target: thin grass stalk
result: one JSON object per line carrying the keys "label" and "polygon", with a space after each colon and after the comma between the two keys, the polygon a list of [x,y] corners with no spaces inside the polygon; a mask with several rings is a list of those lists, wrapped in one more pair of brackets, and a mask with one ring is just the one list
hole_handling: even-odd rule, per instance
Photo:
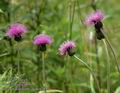
{"label": "thin grass stalk", "polygon": [[[90,83],[91,93],[95,93],[94,82],[94,78],[90,72]],[[90,66],[92,69],[92,64],[90,62]],[[91,58],[89,61],[91,62]]]}
{"label": "thin grass stalk", "polygon": [[[63,91],[54,89],[50,90],[47,90],[47,93],[63,93]],[[39,93],[44,93],[44,91],[39,91]]]}
{"label": "thin grass stalk", "polygon": [[90,83],[91,93],[96,93],[94,87],[94,80],[92,74],[90,72]]}
{"label": "thin grass stalk", "polygon": [[110,49],[111,49],[113,56],[115,60],[115,63],[119,74],[120,76],[120,70],[117,58],[116,53],[113,47],[108,38],[106,34],[103,30],[102,28],[101,30],[103,34],[104,34],[106,43],[108,44]]}
{"label": "thin grass stalk", "polygon": [[[78,10],[78,18],[81,22],[84,27],[86,27],[86,25],[84,23],[83,19],[81,18],[82,14],[81,16],[81,10]],[[76,1],[78,2],[76,2],[79,9],[80,9],[79,0]],[[80,24],[79,24],[80,26],[82,25]]]}
{"label": "thin grass stalk", "polygon": [[104,44],[107,57],[107,66],[106,64],[107,68],[107,89],[108,93],[110,93],[110,85],[111,87],[110,82],[110,62],[109,55],[107,47],[107,45],[104,39],[103,38],[103,42]]}
{"label": "thin grass stalk", "polygon": [[101,70],[99,58],[98,49],[98,43],[96,35],[95,36],[95,48],[96,56],[97,68],[97,76],[100,88],[101,88],[101,79],[100,74],[101,76]]}
{"label": "thin grass stalk", "polygon": [[[70,30],[69,34],[69,38],[71,41],[72,37],[72,31],[73,23],[74,19],[75,9],[76,2],[74,1],[72,1],[70,0],[70,5],[68,6],[70,6],[69,9],[70,9],[69,12],[70,10],[69,15],[70,25],[70,29],[69,32]],[[73,5],[71,5],[72,4],[73,2]]]}
{"label": "thin grass stalk", "polygon": [[[94,79],[91,73],[90,74],[90,81],[91,93],[95,93],[94,80]],[[89,51],[92,52],[92,46],[93,48],[92,43],[93,41],[92,40],[94,39],[92,33],[91,35],[92,31],[90,34],[90,35],[89,39],[91,43],[90,43],[89,47],[90,45],[90,47]],[[92,60],[93,60],[91,56],[89,58],[90,67],[92,68]]]}
{"label": "thin grass stalk", "polygon": [[89,70],[93,77],[96,82],[96,84],[98,88],[99,93],[100,93],[100,87],[97,79],[93,71],[89,65],[85,62],[75,55],[73,56],[83,64],[85,65],[88,70]]}
{"label": "thin grass stalk", "polygon": [[46,83],[46,76],[45,63],[45,54],[46,53],[42,52],[42,67],[43,73],[42,71],[43,81],[44,93],[46,93],[46,89],[47,91],[46,86],[47,88]]}

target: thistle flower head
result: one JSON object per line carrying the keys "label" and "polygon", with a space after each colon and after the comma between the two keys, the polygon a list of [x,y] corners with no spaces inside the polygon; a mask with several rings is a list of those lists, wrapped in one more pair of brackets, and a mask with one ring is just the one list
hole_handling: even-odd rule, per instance
{"label": "thistle flower head", "polygon": [[73,56],[75,53],[75,48],[76,46],[74,42],[72,41],[66,41],[61,45],[60,46],[59,51],[60,55],[67,55],[68,53],[69,56]]}
{"label": "thistle flower head", "polygon": [[43,34],[39,34],[41,35],[37,35],[34,39],[33,43],[36,45],[41,45],[46,44],[44,45],[48,44],[51,44],[52,42],[51,38],[47,35]]}
{"label": "thistle flower head", "polygon": [[98,22],[102,21],[103,17],[104,19],[104,14],[99,10],[95,12],[90,14],[86,19],[85,22],[86,25],[90,25],[95,24]]}
{"label": "thistle flower head", "polygon": [[6,33],[9,38],[13,38],[17,40],[17,38],[20,38],[21,37],[28,31],[26,27],[22,24],[18,23],[13,23],[15,24],[11,24],[7,31],[7,33]]}
{"label": "thistle flower head", "polygon": [[42,34],[38,35],[34,38],[33,44],[38,45],[40,47],[40,51],[46,51],[46,45],[53,43],[52,42],[52,40],[48,35]]}

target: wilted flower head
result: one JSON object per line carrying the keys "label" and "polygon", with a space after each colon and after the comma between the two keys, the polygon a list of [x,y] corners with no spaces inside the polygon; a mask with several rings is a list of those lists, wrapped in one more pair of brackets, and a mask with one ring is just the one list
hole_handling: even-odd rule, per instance
{"label": "wilted flower head", "polygon": [[40,46],[40,50],[43,51],[47,50],[46,49],[46,45],[48,44],[51,44],[52,42],[52,40],[48,35],[42,34],[38,35],[34,38],[33,44],[34,43],[36,45]]}
{"label": "wilted flower head", "polygon": [[6,33],[9,38],[13,38],[17,41],[19,41],[20,40],[22,35],[23,35],[27,32],[27,28],[22,24],[18,23],[13,23],[15,24],[11,24],[7,31],[7,33]]}
{"label": "wilted flower head", "polygon": [[96,22],[101,22],[104,17],[104,14],[99,10],[95,12],[90,14],[86,19],[85,22],[86,25],[90,25],[98,23]]}
{"label": "wilted flower head", "polygon": [[66,41],[61,45],[60,46],[59,51],[60,55],[67,55],[68,53],[69,56],[73,56],[75,53],[75,48],[76,46],[74,42],[72,41]]}

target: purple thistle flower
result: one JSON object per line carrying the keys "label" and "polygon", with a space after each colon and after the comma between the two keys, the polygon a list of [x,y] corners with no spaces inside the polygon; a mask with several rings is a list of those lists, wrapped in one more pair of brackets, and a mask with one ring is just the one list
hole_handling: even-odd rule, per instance
{"label": "purple thistle flower", "polygon": [[34,39],[34,42],[32,42],[36,45],[40,45],[45,44],[46,45],[47,44],[51,44],[52,42],[51,38],[47,35],[43,34],[39,34],[41,35],[37,35]]}
{"label": "purple thistle flower", "polygon": [[28,31],[26,27],[22,24],[18,23],[13,23],[15,24],[11,24],[7,31],[6,35],[10,38],[13,38],[17,41],[19,41],[19,38],[20,40],[22,36]]}
{"label": "purple thistle flower", "polygon": [[91,14],[86,18],[85,23],[87,25],[94,25],[96,31],[96,35],[97,39],[99,39],[100,40],[105,38],[103,32],[102,34],[103,27],[103,23],[101,22],[104,17],[104,14],[99,10]]}
{"label": "purple thistle flower", "polygon": [[67,55],[68,53],[69,56],[73,56],[75,53],[75,48],[76,46],[74,42],[72,41],[66,41],[61,45],[60,46],[59,51],[60,55]]}
{"label": "purple thistle flower", "polygon": [[104,14],[99,10],[95,12],[90,14],[86,19],[85,22],[86,25],[90,25],[98,23],[96,22],[101,22],[104,17]]}
{"label": "purple thistle flower", "polygon": [[45,51],[46,49],[46,45],[48,45],[52,43],[52,40],[48,35],[42,34],[38,35],[34,38],[33,44],[38,45],[39,46],[41,51]]}

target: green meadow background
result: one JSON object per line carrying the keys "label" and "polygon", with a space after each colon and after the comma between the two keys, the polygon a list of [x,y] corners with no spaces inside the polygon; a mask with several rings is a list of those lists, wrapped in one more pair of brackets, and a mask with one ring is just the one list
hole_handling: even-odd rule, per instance
{"label": "green meadow background", "polygon": [[[110,92],[108,92],[107,85],[108,78],[107,77],[107,67],[108,65],[106,52],[104,43],[98,40],[97,44],[98,54],[96,54],[95,32],[93,26],[86,27],[84,24],[84,20],[88,14],[94,11],[94,7],[99,10],[103,11],[105,15],[103,22],[104,26],[104,30],[106,33],[112,45],[116,52],[117,58],[120,66],[120,5],[120,0],[60,0],[0,0],[0,93],[45,93],[43,92],[38,92],[43,90],[42,68],[42,64],[41,53],[35,45],[33,45],[33,37],[40,33],[44,33],[51,36],[54,42],[49,46],[47,48],[45,55],[45,60],[47,83],[47,89],[50,90],[55,89],[63,91],[63,93],[99,93],[95,82],[93,78],[88,70],[83,64],[73,57],[66,57],[68,56],[63,57],[59,55],[58,49],[61,43],[69,39],[69,33],[72,28],[72,40],[76,42],[76,55],[90,65],[94,72],[100,84],[101,93],[120,93],[120,77],[116,69],[115,60],[109,47],[107,47],[109,53],[110,73],[110,78],[109,82]],[[28,33],[24,36],[22,42],[15,42],[17,41],[7,39],[5,34],[9,25],[16,22],[19,22],[26,25],[28,29]],[[21,63],[20,70],[21,68],[21,74],[15,73],[16,71],[15,67],[12,67],[12,63],[16,66],[18,61]],[[99,59],[99,62],[96,60],[98,55]],[[16,53],[19,49],[19,55]],[[72,22],[70,21],[72,18]]]}

